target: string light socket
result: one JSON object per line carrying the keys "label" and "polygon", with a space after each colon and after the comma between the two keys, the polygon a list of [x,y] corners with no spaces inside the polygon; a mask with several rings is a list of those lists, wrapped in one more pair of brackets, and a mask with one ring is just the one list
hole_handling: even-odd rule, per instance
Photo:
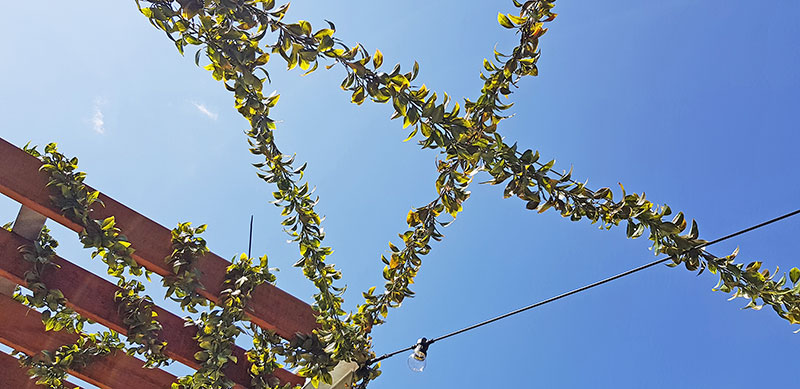
{"label": "string light socket", "polygon": [[408,358],[408,365],[411,370],[417,372],[421,372],[425,369],[426,365],[426,360],[428,349],[428,347],[431,342],[424,337],[419,339],[414,348],[412,352]]}

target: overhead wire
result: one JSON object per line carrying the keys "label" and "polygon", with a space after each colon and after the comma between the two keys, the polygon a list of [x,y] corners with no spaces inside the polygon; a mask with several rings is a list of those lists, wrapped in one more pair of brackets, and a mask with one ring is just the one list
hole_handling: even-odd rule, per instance
{"label": "overhead wire", "polygon": [[[677,255],[662,258],[604,279],[595,282],[578,288],[515,310],[446,334],[428,340],[423,337],[425,345],[429,345],[441,340],[449,338],[518,314],[529,310],[564,298],[596,287],[674,259]],[[713,245],[788,218],[800,214],[800,209],[793,211],[763,222],[696,246],[692,248],[693,250],[700,249]],[[385,354],[367,361],[365,364],[370,365],[404,352],[413,350],[417,345],[418,344]],[[690,250],[687,250],[678,255],[686,254]]]}

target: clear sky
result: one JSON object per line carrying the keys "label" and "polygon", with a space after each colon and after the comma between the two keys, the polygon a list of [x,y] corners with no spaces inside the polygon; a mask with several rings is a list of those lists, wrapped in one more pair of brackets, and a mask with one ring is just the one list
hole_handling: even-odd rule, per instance
{"label": "clear sky", "polygon": [[[797,208],[800,101],[800,2],[785,1],[677,1],[557,2],[559,16],[541,41],[540,77],[523,80],[513,98],[515,115],[498,129],[509,141],[538,150],[559,169],[575,168],[574,177],[596,188],[618,184],[698,220],[701,236],[708,240]],[[256,215],[254,254],[267,253],[278,272],[278,286],[310,303],[313,288],[291,264],[299,257],[295,246],[286,243],[277,209],[268,203],[272,189],[255,176],[243,131],[247,125],[234,109],[231,95],[193,62],[192,52],[182,59],[169,40],[137,12],[133,0],[87,2],[15,1],[4,5],[0,69],[0,137],[16,144],[58,142],[63,153],[79,156],[88,183],[170,229],[180,221],[210,224],[206,237],[212,250],[227,259],[247,249],[248,217]],[[371,388],[576,388],[581,387],[652,388],[762,387],[796,385],[799,333],[770,310],[740,310],[747,303],[713,291],[716,276],[660,266],[602,287],[431,346],[426,372],[409,372],[404,355],[383,362],[383,375]],[[474,184],[464,212],[426,258],[414,288],[418,296],[391,313],[387,324],[373,331],[377,354],[412,345],[421,336],[433,337],[653,260],[647,240],[626,240],[623,228],[603,232],[585,221],[574,223],[552,213],[527,212],[519,199],[502,199],[502,188]],[[401,122],[389,120],[392,107],[369,103],[356,107],[338,87],[344,73],[337,68],[303,77],[274,61],[271,86],[283,95],[272,116],[280,121],[277,139],[283,150],[309,162],[306,177],[317,187],[328,243],[337,251],[329,258],[345,275],[348,309],[360,302],[360,291],[382,284],[380,256],[403,230],[408,210],[434,199],[435,154],[406,141]],[[402,2],[296,0],[286,20],[309,19],[317,30],[328,19],[336,23],[339,38],[384,52],[386,64],[420,62],[419,83],[457,97],[477,97],[482,83],[478,76],[483,58],[514,45],[515,35],[496,24],[497,11],[513,12],[511,1],[410,0]],[[795,248],[800,218],[754,232],[710,250],[721,255],[741,246],[740,261],[762,260],[769,269],[800,266]],[[57,228],[61,256],[99,271],[72,233]],[[0,195],[0,221],[12,220],[19,205]]]}

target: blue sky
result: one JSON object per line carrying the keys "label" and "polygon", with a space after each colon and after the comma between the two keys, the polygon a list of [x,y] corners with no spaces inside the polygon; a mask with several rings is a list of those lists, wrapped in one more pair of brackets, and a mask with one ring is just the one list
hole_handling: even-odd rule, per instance
{"label": "blue sky", "polygon": [[[512,97],[514,117],[503,122],[499,132],[522,147],[537,149],[560,169],[575,168],[574,177],[596,188],[618,184],[698,220],[702,237],[710,239],[798,208],[797,156],[800,95],[798,2],[684,1],[557,2],[559,16],[541,41],[540,77],[525,80]],[[227,259],[247,249],[248,216],[256,215],[254,254],[267,253],[278,272],[278,286],[309,302],[314,289],[292,265],[299,255],[280,230],[278,210],[268,203],[272,189],[255,177],[243,132],[247,125],[233,108],[232,97],[188,56],[182,59],[168,40],[136,12],[134,1],[14,2],[6,5],[0,66],[0,136],[14,144],[59,142],[62,152],[79,157],[90,184],[169,228],[181,221],[210,224],[206,237],[212,250]],[[529,388],[613,387],[617,388],[736,387],[786,385],[800,362],[794,350],[800,335],[771,311],[740,310],[747,303],[713,291],[715,276],[659,267],[431,346],[427,371],[411,373],[402,355],[384,362],[383,375],[372,388],[479,388],[498,385]],[[388,323],[374,331],[376,353],[389,352],[551,296],[652,260],[647,240],[626,240],[623,228],[604,232],[585,222],[573,223],[553,213],[535,214],[516,199],[502,199],[502,188],[474,184],[464,211],[426,258],[414,288],[418,296],[390,314]],[[276,60],[270,69],[273,88],[283,95],[272,116],[280,121],[277,139],[283,150],[310,164],[306,176],[317,189],[328,242],[336,251],[330,258],[345,275],[348,308],[360,302],[360,291],[382,284],[380,256],[404,229],[407,210],[434,199],[435,154],[406,141],[401,122],[389,120],[392,107],[368,103],[356,107],[338,86],[344,75],[338,68],[305,76],[284,70]],[[481,62],[497,49],[514,47],[515,35],[496,24],[497,11],[513,12],[512,2],[419,1],[381,2],[363,0],[316,2],[294,1],[286,20],[307,19],[317,28],[334,20],[339,38],[383,51],[386,65],[421,63],[418,82],[458,98],[479,95]],[[796,218],[712,248],[719,255],[741,246],[740,261],[762,260],[769,269],[800,266],[794,246],[800,223]],[[72,233],[58,229],[62,256],[98,271]],[[19,205],[0,196],[0,220],[13,220]]]}

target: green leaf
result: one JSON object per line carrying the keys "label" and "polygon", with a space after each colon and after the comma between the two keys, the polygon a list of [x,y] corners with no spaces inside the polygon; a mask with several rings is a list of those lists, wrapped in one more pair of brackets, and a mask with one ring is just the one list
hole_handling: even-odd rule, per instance
{"label": "green leaf", "polygon": [[526,208],[530,210],[534,210],[537,208],[538,208],[540,201],[538,200],[531,200],[526,203]]}
{"label": "green leaf", "polygon": [[795,267],[790,270],[790,279],[793,283],[797,283],[800,278],[800,269],[799,269],[796,267]]}
{"label": "green leaf", "polygon": [[659,228],[661,231],[667,234],[672,235],[679,233],[680,231],[679,227],[674,224],[675,223],[669,222],[664,222]]}

